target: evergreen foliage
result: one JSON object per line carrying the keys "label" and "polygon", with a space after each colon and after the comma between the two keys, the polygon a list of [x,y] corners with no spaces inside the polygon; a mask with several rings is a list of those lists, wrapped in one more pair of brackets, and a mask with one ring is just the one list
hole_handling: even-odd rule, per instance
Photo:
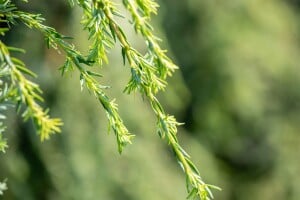
{"label": "evergreen foliage", "polygon": [[[96,68],[108,62],[107,52],[117,44],[121,44],[121,54],[125,66],[128,66],[131,74],[128,82],[124,89],[124,93],[131,94],[138,91],[143,98],[148,101],[156,117],[157,133],[162,139],[166,139],[185,174],[188,193],[188,199],[196,199],[207,200],[213,198],[210,188],[218,188],[203,182],[196,166],[191,161],[190,157],[180,145],[177,138],[177,128],[180,124],[174,117],[166,112],[157,98],[157,93],[164,90],[167,84],[166,79],[178,68],[166,54],[159,44],[160,39],[153,34],[153,29],[150,24],[151,14],[157,14],[158,4],[151,0],[123,0],[122,3],[131,15],[131,21],[135,31],[143,37],[147,46],[146,54],[141,53],[132,46],[122,28],[115,19],[123,16],[115,3],[109,0],[69,0],[71,6],[79,6],[83,11],[82,26],[88,33],[91,44],[87,55],[82,55],[70,41],[68,37],[59,33],[55,29],[44,24],[45,19],[39,14],[34,14],[19,10],[10,0],[1,0],[0,5],[0,13],[1,23],[6,24],[6,28],[1,28],[0,33],[3,37],[14,26],[20,23],[25,24],[28,28],[37,30],[44,36],[47,46],[63,53],[66,59],[61,69],[62,76],[75,70],[79,71],[81,88],[85,88],[96,97],[106,113],[109,124],[109,129],[112,129],[116,137],[119,154],[127,144],[131,144],[134,135],[128,131],[118,111],[118,107],[115,100],[109,98],[105,91],[110,87],[98,82],[101,75]],[[11,47],[0,40],[0,75],[1,79],[0,98],[0,109],[5,110],[9,104],[14,105],[25,121],[31,118],[42,141],[49,138],[52,134],[59,133],[63,122],[59,119],[49,117],[49,109],[44,109],[40,105],[43,101],[41,88],[28,78],[36,77],[35,73],[28,69],[23,62],[13,55],[19,52],[24,52],[22,49]],[[5,129],[5,123],[0,122],[0,150],[4,152],[7,147],[6,140],[2,137]],[[0,114],[2,120],[6,115]]]}

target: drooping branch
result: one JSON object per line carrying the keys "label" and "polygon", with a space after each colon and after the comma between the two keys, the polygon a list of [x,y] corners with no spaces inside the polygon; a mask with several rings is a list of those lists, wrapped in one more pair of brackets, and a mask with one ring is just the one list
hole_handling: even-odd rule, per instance
{"label": "drooping branch", "polygon": [[[190,157],[179,143],[177,136],[177,128],[180,124],[174,117],[166,112],[157,97],[157,93],[164,90],[167,85],[166,79],[178,68],[166,54],[159,44],[160,39],[153,34],[153,29],[150,23],[151,14],[157,14],[158,4],[151,0],[122,0],[123,4],[130,14],[134,30],[143,37],[147,46],[147,53],[143,54],[135,49],[129,42],[121,26],[116,22],[115,17],[122,16],[113,1],[109,0],[68,0],[73,5],[77,4],[83,11],[83,28],[88,31],[91,42],[87,56],[82,54],[71,44],[66,40],[70,38],[57,32],[54,28],[44,25],[44,19],[38,14],[34,14],[18,10],[9,0],[3,0],[0,5],[0,19],[4,18],[6,23],[12,26],[20,22],[32,29],[38,30],[45,38],[47,46],[63,52],[67,58],[61,68],[62,75],[75,69],[79,72],[81,89],[86,88],[96,97],[106,112],[110,128],[114,131],[117,141],[119,153],[121,153],[126,144],[130,144],[133,136],[127,129],[118,111],[117,104],[106,95],[105,91],[108,87],[99,83],[97,78],[103,76],[89,68],[95,65],[101,66],[109,61],[107,55],[110,49],[118,42],[121,46],[121,54],[124,64],[127,62],[131,73],[129,81],[123,91],[128,94],[138,91],[149,103],[156,117],[157,134],[168,142],[185,174],[188,193],[188,199],[195,199],[208,200],[213,198],[210,188],[219,188],[207,184],[203,181],[197,168],[192,162]],[[8,78],[4,84],[0,83],[0,104],[6,101],[12,101],[17,105],[24,104],[25,110],[22,115],[25,120],[32,118],[42,140],[48,139],[51,134],[60,132],[61,120],[56,118],[50,118],[47,109],[43,109],[39,104],[43,100],[39,86],[26,78],[25,74],[35,77],[35,74],[25,67],[24,63],[9,54],[13,50],[0,41],[0,76]],[[2,133],[5,127],[0,123],[0,150],[4,151],[6,144],[2,137]],[[2,35],[11,28],[0,29]]]}

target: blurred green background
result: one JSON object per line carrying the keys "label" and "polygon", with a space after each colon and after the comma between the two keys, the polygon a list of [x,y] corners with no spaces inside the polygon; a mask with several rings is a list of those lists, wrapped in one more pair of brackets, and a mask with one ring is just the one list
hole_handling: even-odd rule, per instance
{"label": "blurred green background", "polygon": [[[204,0],[161,0],[160,14],[153,21],[156,32],[164,41],[163,46],[169,50],[169,54],[181,68],[169,81],[167,91],[158,96],[170,114],[174,114],[178,120],[186,123],[180,128],[178,136],[183,146],[191,155],[206,182],[219,186],[223,191],[214,191],[215,199],[230,200],[272,200],[276,199],[295,200],[300,199],[300,134],[300,4],[299,0],[256,0],[248,1],[232,0],[226,1]],[[155,131],[155,118],[148,105],[138,94],[130,96],[121,93],[129,78],[128,69],[122,65],[121,55],[119,47],[111,51],[109,64],[101,69],[103,76],[100,82],[113,87],[107,91],[111,98],[116,98],[121,114],[129,128],[136,136],[132,145],[127,147],[122,156],[118,155],[114,134],[107,135],[107,123],[103,110],[94,97],[86,91],[80,92],[79,78],[77,72],[63,77],[59,75],[58,68],[63,62],[63,56],[45,48],[43,36],[18,24],[6,40],[8,44],[25,48],[27,52],[22,58],[32,70],[39,74],[38,81],[44,91],[45,105],[50,107],[52,115],[61,117],[65,123],[62,134],[56,135],[44,143],[40,142],[30,122],[24,124],[21,119],[13,114],[10,115],[8,129],[5,135],[9,143],[9,148],[6,154],[0,154],[0,179],[8,178],[8,189],[0,199],[11,200],[68,200],[181,200],[186,198],[185,178],[166,143],[160,140]],[[40,13],[47,18],[46,24],[53,26],[64,34],[74,37],[74,41],[83,52],[87,47],[87,37],[79,23],[81,16],[80,10],[70,8],[66,1],[54,0],[42,0],[18,5],[23,9]],[[127,21],[122,20],[126,31],[135,47],[142,50],[145,46],[143,42],[133,31]]]}

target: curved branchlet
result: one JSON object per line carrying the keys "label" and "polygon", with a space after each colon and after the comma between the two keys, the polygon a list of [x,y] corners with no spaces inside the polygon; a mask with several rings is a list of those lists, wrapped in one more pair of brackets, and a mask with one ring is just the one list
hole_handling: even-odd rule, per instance
{"label": "curved branchlet", "polygon": [[109,129],[112,128],[116,136],[118,145],[118,149],[119,153],[121,153],[123,149],[127,144],[131,144],[131,141],[134,136],[135,135],[130,134],[124,124],[123,121],[119,115],[117,107],[117,105],[114,100],[109,100],[109,99],[102,89],[107,87],[99,85],[97,81],[86,71],[81,71],[81,81],[85,84],[89,91],[93,92],[96,97],[102,105],[103,107],[106,111],[107,117],[109,121]]}
{"label": "curved branchlet", "polygon": [[[11,56],[10,51],[12,48],[9,49],[4,43],[0,41],[0,54],[1,70],[4,74],[5,70],[9,73],[10,85],[12,93],[10,98],[7,93],[3,93],[4,102],[8,98],[15,101],[19,105],[21,106],[21,104],[25,105],[25,109],[22,115],[25,121],[32,118],[35,125],[42,141],[49,138],[51,134],[60,132],[60,128],[59,128],[62,124],[61,120],[57,118],[51,118],[48,114],[49,110],[44,110],[37,102],[43,102],[43,98],[41,96],[42,92],[37,84],[29,80],[25,76],[25,74],[35,77],[35,74],[25,67],[25,64],[20,60],[16,58]],[[3,92],[6,90],[2,90]]]}
{"label": "curved branchlet", "polygon": [[86,29],[89,33],[89,40],[91,40],[92,44],[90,45],[89,50],[88,59],[94,61],[101,66],[102,66],[103,62],[108,63],[108,60],[107,55],[108,51],[114,44],[113,38],[111,34],[109,32],[109,25],[105,20],[102,12],[99,12],[99,10],[95,9],[95,7],[87,1],[79,1],[78,4],[82,7],[83,11],[83,18],[81,23],[83,24],[85,31]]}
{"label": "curved branchlet", "polygon": [[[172,149],[178,161],[186,175],[186,184],[189,195],[188,194],[188,199],[193,199],[198,198],[203,200],[207,200],[213,197],[210,188],[217,188],[217,187],[204,183],[201,178],[198,170],[190,159],[190,157],[183,149],[180,145],[177,138],[177,126],[181,125],[176,121],[175,117],[167,114],[158,100],[155,95],[159,91],[164,89],[166,85],[165,79],[167,75],[171,75],[173,71],[178,67],[165,55],[165,51],[161,50],[157,43],[157,39],[152,33],[152,29],[148,22],[151,13],[156,13],[156,4],[152,1],[138,1],[124,0],[123,3],[128,9],[132,16],[135,30],[143,35],[148,45],[148,53],[143,55],[133,48],[131,44],[128,41],[121,27],[113,18],[120,15],[114,4],[107,0],[94,0],[89,3],[90,9],[93,13],[97,13],[102,17],[97,19],[100,20],[97,24],[106,23],[107,25],[102,27],[104,28],[104,34],[110,34],[114,41],[118,40],[122,48],[122,53],[124,64],[126,60],[129,64],[131,75],[131,79],[123,91],[129,94],[135,91],[139,91],[143,96],[147,98],[157,118],[157,131],[161,138],[166,138]],[[144,8],[148,9],[144,12],[140,12]],[[86,10],[83,5],[80,6]]]}
{"label": "curved branchlet", "polygon": [[166,54],[166,50],[161,49],[158,42],[162,40],[154,35],[152,26],[150,24],[150,17],[151,13],[157,14],[157,10],[158,4],[151,0],[123,0],[123,4],[128,10],[132,17],[132,21],[135,31],[143,36],[146,42],[148,49],[147,57],[150,62],[157,68],[157,72],[161,78],[166,79],[167,76],[171,76],[174,71],[178,68]]}
{"label": "curved branchlet", "polygon": [[[37,84],[27,79],[26,75],[34,77],[36,76],[33,72],[26,68],[25,64],[20,60],[10,54],[15,51],[19,52],[24,50],[7,46],[0,40],[0,73],[1,81],[0,98],[1,110],[6,109],[8,102],[17,105],[17,110],[21,110],[21,106],[24,105],[22,116],[24,120],[32,119],[39,135],[42,141],[49,138],[51,134],[60,132],[60,127],[62,124],[61,120],[57,118],[52,118],[48,115],[49,109],[43,109],[39,104],[39,102],[43,102],[43,98],[41,96],[42,92]],[[10,14],[17,8],[7,0],[0,6],[2,22],[9,24],[13,19]],[[5,127],[1,121],[0,126],[0,150],[3,151],[7,146],[6,142],[2,137]],[[2,36],[10,28],[2,28],[0,32]],[[6,118],[3,114],[1,118]]]}

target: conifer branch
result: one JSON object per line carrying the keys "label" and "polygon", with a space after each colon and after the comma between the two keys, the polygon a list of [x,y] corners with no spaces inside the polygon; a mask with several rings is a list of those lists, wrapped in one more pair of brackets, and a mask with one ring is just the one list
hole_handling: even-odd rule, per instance
{"label": "conifer branch", "polygon": [[[115,17],[122,16],[112,0],[68,0],[72,6],[76,4],[82,8],[83,12],[82,24],[84,29],[88,31],[91,42],[87,56],[82,55],[73,44],[67,42],[68,37],[59,33],[53,28],[43,24],[45,20],[38,14],[34,14],[18,10],[10,0],[0,0],[0,17],[9,25],[15,25],[19,22],[24,23],[27,27],[35,29],[42,33],[45,38],[48,48],[55,48],[58,52],[63,51],[66,57],[65,62],[61,68],[62,75],[75,69],[79,71],[81,88],[85,87],[95,96],[105,110],[109,123],[109,127],[113,129],[116,137],[119,151],[121,153],[125,145],[130,144],[133,136],[127,129],[118,112],[117,104],[106,95],[104,91],[108,87],[99,83],[96,77],[101,77],[102,75],[87,68],[96,65],[101,66],[108,61],[107,55],[110,49],[118,42],[121,46],[121,53],[124,65],[127,61],[131,74],[130,79],[123,91],[128,94],[138,91],[149,103],[156,117],[157,133],[162,139],[166,139],[185,174],[188,199],[195,199],[208,200],[214,197],[209,188],[220,189],[215,186],[204,183],[199,172],[190,157],[180,145],[177,136],[177,128],[180,124],[173,116],[166,113],[156,96],[158,92],[164,90],[167,84],[166,79],[178,68],[166,54],[166,51],[159,46],[160,39],[153,34],[153,29],[150,23],[151,14],[157,14],[158,4],[152,0],[122,0],[124,6],[130,14],[135,31],[143,37],[147,46],[147,53],[144,55],[135,49],[129,42],[120,25],[116,22]],[[40,107],[38,102],[42,102],[41,91],[38,85],[27,79],[25,74],[35,77],[35,74],[25,67],[23,62],[12,56],[10,52],[16,50],[7,46],[0,40],[0,76],[7,79],[5,83],[0,82],[0,104],[11,101],[17,105],[24,104],[25,110],[22,115],[25,120],[32,118],[42,140],[48,139],[51,134],[59,132],[62,122],[58,119],[49,117],[48,111]],[[6,143],[2,136],[5,126],[0,121],[0,151],[4,151]],[[11,28],[0,29],[1,36]]]}
{"label": "conifer branch", "polygon": [[[130,93],[137,90],[144,96],[146,96],[157,118],[157,132],[161,138],[166,138],[174,153],[186,176],[186,186],[189,194],[187,199],[193,199],[198,198],[202,200],[208,200],[213,197],[209,187],[218,189],[217,187],[204,183],[197,168],[190,159],[190,157],[179,144],[176,134],[177,134],[177,126],[180,125],[173,116],[166,114],[160,103],[155,96],[158,91],[163,89],[166,85],[165,79],[167,75],[171,75],[170,72],[176,68],[173,63],[169,69],[166,65],[162,68],[157,62],[153,62],[153,57],[149,59],[149,54],[143,56],[130,45],[121,27],[114,21],[114,16],[117,11],[113,4],[112,4],[107,0],[94,0],[91,5],[95,7],[99,12],[103,12],[105,16],[104,20],[106,20],[109,25],[110,31],[116,41],[116,39],[120,42],[122,49],[122,54],[124,61],[127,59],[131,72],[131,78],[124,91]],[[141,31],[146,40],[151,43],[151,48],[148,47],[152,53],[151,55],[156,55],[155,59],[164,60],[166,56],[160,53],[161,52],[159,46],[155,43],[153,43],[153,36],[149,29],[140,28],[146,26],[142,23],[140,15],[137,12],[136,8],[131,0],[127,0],[123,3],[129,8],[130,13],[133,13],[133,18],[141,21],[135,22],[136,31]]]}
{"label": "conifer branch", "polygon": [[75,46],[71,44],[65,40],[70,38],[57,32],[54,28],[47,26],[43,24],[44,20],[39,14],[34,14],[21,11],[17,10],[17,9],[14,5],[11,10],[6,13],[9,23],[16,24],[18,20],[23,23],[30,28],[34,28],[43,34],[45,38],[48,48],[51,47],[58,51],[62,50],[66,55],[66,60],[64,64],[61,69],[63,76],[66,72],[71,71],[75,68],[80,72],[80,79],[81,87],[86,86],[88,90],[92,92],[104,108],[106,112],[109,123],[109,128],[113,129],[117,139],[118,147],[119,152],[121,153],[125,145],[130,144],[132,139],[134,135],[129,132],[123,122],[118,112],[117,105],[114,100],[110,100],[103,90],[108,87],[100,84],[98,82],[94,77],[98,77],[101,76],[97,73],[86,69],[83,65],[91,66],[96,62],[85,57],[80,52],[76,50]]}
{"label": "conifer branch", "polygon": [[[80,52],[76,50],[74,46],[65,41],[66,37],[60,34],[54,29],[45,25],[41,24],[41,20],[44,20],[35,15],[30,18],[28,12],[25,16],[22,12],[19,16],[21,20],[23,20],[25,24],[38,30],[43,33],[47,41],[48,45],[56,49],[62,49],[66,54],[67,58],[65,63],[61,69],[63,74],[71,69],[75,66],[80,72],[80,77],[81,87],[84,85],[94,94],[104,108],[106,112],[109,123],[109,127],[113,129],[117,139],[119,153],[121,153],[125,145],[131,144],[131,140],[134,136],[128,131],[121,118],[118,112],[117,105],[114,100],[110,100],[103,90],[107,88],[107,86],[104,86],[98,83],[93,77],[99,77],[99,74],[86,69],[82,64],[84,64],[88,66],[92,66],[94,64],[94,60],[88,60],[92,57],[85,58]],[[104,58],[105,61],[108,58]]]}
{"label": "conifer branch", "polygon": [[60,128],[59,128],[62,124],[61,120],[57,118],[51,118],[48,114],[49,110],[43,110],[41,106],[37,102],[43,102],[43,98],[41,96],[42,91],[40,89],[38,85],[27,79],[24,75],[24,73],[31,76],[35,77],[35,74],[25,67],[24,63],[15,57],[11,57],[9,49],[1,40],[0,43],[0,53],[1,71],[8,70],[10,78],[9,76],[11,86],[10,87],[14,88],[13,100],[19,105],[23,104],[26,108],[22,115],[25,121],[32,118],[42,141],[49,138],[50,135],[56,133],[60,132]]}

